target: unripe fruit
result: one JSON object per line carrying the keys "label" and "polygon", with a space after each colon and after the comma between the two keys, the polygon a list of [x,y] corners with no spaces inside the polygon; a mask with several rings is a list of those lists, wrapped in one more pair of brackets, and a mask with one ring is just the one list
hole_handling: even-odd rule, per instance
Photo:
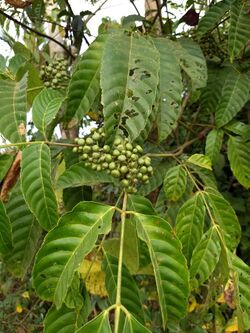
{"label": "unripe fruit", "polygon": [[114,145],[117,146],[122,143],[121,137],[120,139],[119,137],[114,140]]}
{"label": "unripe fruit", "polygon": [[119,154],[118,159],[120,162],[125,162],[126,160],[126,156],[124,155],[120,155]]}
{"label": "unripe fruit", "polygon": [[112,170],[116,168],[116,166],[115,162],[111,162],[110,164],[109,162],[109,169]]}
{"label": "unripe fruit", "polygon": [[117,170],[112,170],[111,173],[112,176],[116,178],[119,178],[120,176],[120,172]]}
{"label": "unripe fruit", "polygon": [[139,158],[138,160],[138,164],[141,165],[145,164],[144,163],[144,159],[143,158]]}
{"label": "unripe fruit", "polygon": [[92,148],[93,151],[96,152],[100,150],[100,147],[97,145],[93,145]]}
{"label": "unripe fruit", "polygon": [[87,146],[83,146],[82,149],[83,152],[85,153],[89,153],[91,151],[91,147]]}
{"label": "unripe fruit", "polygon": [[133,149],[133,147],[131,143],[127,143],[125,146],[127,150],[132,151]]}
{"label": "unripe fruit", "polygon": [[75,147],[71,150],[75,153],[79,152],[78,151],[78,148],[76,147]]}
{"label": "unripe fruit", "polygon": [[94,142],[92,138],[88,137],[86,140],[86,143],[90,145],[92,145]]}
{"label": "unripe fruit", "polygon": [[143,166],[140,168],[140,172],[144,174],[148,173],[147,172],[147,167]]}
{"label": "unripe fruit", "polygon": [[105,152],[109,152],[110,151],[110,147],[108,145],[104,145],[103,148],[104,153]]}
{"label": "unripe fruit", "polygon": [[148,175],[143,175],[142,180],[143,182],[144,180],[144,182],[149,180],[149,179]]}
{"label": "unripe fruit", "polygon": [[120,154],[119,150],[115,149],[114,148],[113,155],[114,156],[119,156]]}
{"label": "unripe fruit", "polygon": [[85,143],[85,139],[81,138],[82,139],[78,139],[78,144],[80,145],[84,145]]}
{"label": "unripe fruit", "polygon": [[134,161],[136,161],[138,159],[138,155],[134,154],[131,155],[131,160]]}
{"label": "unripe fruit", "polygon": [[107,154],[105,158],[106,160],[106,162],[112,162],[112,156],[109,154]]}
{"label": "unripe fruit", "polygon": [[96,132],[95,132],[92,137],[94,139],[92,140],[98,141],[100,138],[100,134]]}
{"label": "unripe fruit", "polygon": [[125,179],[124,178],[121,182],[121,183],[124,187],[128,187],[129,185],[129,181]]}
{"label": "unripe fruit", "polygon": [[123,175],[124,174],[128,172],[128,170],[127,166],[124,165],[120,167],[120,171]]}

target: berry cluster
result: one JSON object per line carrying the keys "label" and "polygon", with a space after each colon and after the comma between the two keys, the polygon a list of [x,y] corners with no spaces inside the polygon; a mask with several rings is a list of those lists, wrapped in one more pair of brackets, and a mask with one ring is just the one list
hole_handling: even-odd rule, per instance
{"label": "berry cluster", "polygon": [[75,142],[80,146],[72,148],[74,152],[82,153],[80,159],[84,161],[86,166],[88,166],[97,171],[101,171],[105,170],[107,173],[120,180],[120,184],[128,193],[136,193],[136,186],[139,182],[146,183],[149,181],[149,177],[153,174],[153,169],[151,165],[151,159],[147,156],[143,156],[143,148],[139,145],[132,145],[127,138],[123,139],[119,137],[115,138],[112,148],[106,144],[104,138],[105,136],[103,128],[92,129],[91,134],[84,138],[76,138]]}
{"label": "berry cluster", "polygon": [[45,87],[49,88],[58,89],[65,89],[67,86],[69,80],[68,65],[68,61],[63,58],[55,58],[50,64],[41,66],[40,76],[44,83]]}

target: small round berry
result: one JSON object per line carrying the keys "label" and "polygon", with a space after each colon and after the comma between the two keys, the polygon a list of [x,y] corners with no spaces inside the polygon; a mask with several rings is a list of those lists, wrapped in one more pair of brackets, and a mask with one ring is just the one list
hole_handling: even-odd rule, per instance
{"label": "small round berry", "polygon": [[109,169],[112,170],[116,168],[116,166],[115,162],[111,162],[110,164],[109,162]]}
{"label": "small round berry", "polygon": [[111,173],[112,176],[116,178],[119,178],[120,176],[120,172],[117,170],[112,170]]}

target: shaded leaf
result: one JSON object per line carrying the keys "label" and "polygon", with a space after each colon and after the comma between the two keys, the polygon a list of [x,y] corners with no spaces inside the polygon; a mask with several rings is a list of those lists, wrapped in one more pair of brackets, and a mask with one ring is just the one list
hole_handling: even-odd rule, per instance
{"label": "shaded leaf", "polygon": [[166,174],[164,180],[164,189],[166,196],[169,200],[176,201],[181,198],[185,191],[187,182],[187,175],[185,170],[182,166],[178,165],[169,169]]}
{"label": "shaded leaf", "polygon": [[65,116],[67,120],[71,120],[73,118],[72,124],[74,125],[80,121],[82,117],[88,113],[91,109],[99,93],[100,89],[100,67],[102,56],[103,49],[107,36],[105,35],[99,35],[96,39],[90,46],[86,52],[82,55],[73,72],[72,77],[69,84],[68,98],[68,102]]}
{"label": "shaded leaf", "polygon": [[[138,287],[133,278],[130,274],[127,268],[123,264],[122,271],[122,275],[121,298],[121,304],[138,319],[143,322],[144,320],[144,316]],[[103,271],[105,272],[106,276],[105,282],[111,304],[115,304],[116,300],[117,286],[118,264],[118,259],[115,257],[106,253],[105,258],[103,264]]]}
{"label": "shaded leaf", "polygon": [[155,212],[153,207],[151,201],[146,198],[142,196],[130,194],[128,196],[128,209],[140,213],[148,215],[155,215]]}
{"label": "shaded leaf", "polygon": [[216,227],[213,227],[207,231],[202,237],[200,241],[194,249],[191,261],[190,274],[190,279],[195,279],[197,284],[196,287],[197,287],[206,281],[210,277],[214,270],[219,259],[221,250],[220,241]]}
{"label": "shaded leaf", "polygon": [[181,97],[183,92],[183,86],[181,72],[179,62],[174,53],[169,47],[169,43],[173,44],[176,43],[167,39],[159,38],[154,38],[153,41],[160,54],[160,83],[159,81],[160,97],[159,95],[160,103],[158,113],[157,121],[158,129],[158,141],[160,142],[165,139],[173,130],[176,127],[178,118],[180,114]]}
{"label": "shaded leaf", "polygon": [[95,245],[98,235],[109,232],[114,208],[112,207],[92,202],[81,202],[70,212],[61,217],[57,226],[48,233],[42,246],[37,254],[33,272],[33,276],[34,286],[38,295],[43,299],[53,301],[58,308],[62,305],[72,281],[74,275],[74,271],[79,267],[85,255],[89,253]]}
{"label": "shaded leaf", "polygon": [[8,202],[6,205],[7,212],[11,223],[12,230],[13,244],[13,249],[3,258],[9,270],[16,276],[22,278],[24,277],[34,257],[42,231],[37,221],[28,208],[23,197],[21,192],[17,186],[12,193]]}
{"label": "shaded leaf", "polygon": [[217,191],[211,188],[205,188],[205,198],[208,204],[212,209],[213,214],[215,222],[218,223],[224,235],[226,244],[229,249],[233,251],[237,246],[239,242],[241,233],[241,229],[235,212],[229,202],[225,200],[221,194]]}
{"label": "shaded leaf", "polygon": [[93,185],[103,183],[114,183],[116,180],[105,172],[106,171],[97,171],[93,170],[90,168],[86,167],[84,162],[80,162],[78,163],[73,165],[69,168],[59,177],[56,185],[58,189],[62,189],[72,187],[78,187],[84,185]]}
{"label": "shaded leaf", "polygon": [[36,144],[26,147],[23,151],[21,165],[21,185],[24,197],[30,209],[37,219],[39,223],[44,229],[49,230],[56,224],[58,219],[56,198],[52,187],[51,178],[51,165],[50,150],[46,144],[42,143],[43,144]]}
{"label": "shaded leaf", "polygon": [[35,97],[32,107],[32,118],[36,127],[40,130],[45,137],[46,139],[47,127],[50,123],[51,124],[60,108],[64,98],[59,92],[53,89],[49,89],[45,88]]}
{"label": "shaded leaf", "polygon": [[152,331],[150,331],[144,326],[139,322],[130,314],[128,315],[127,313],[126,317],[123,330],[122,333],[149,333]]}
{"label": "shaded leaf", "polygon": [[228,142],[228,157],[230,164],[231,169],[234,175],[241,185],[243,185],[246,189],[250,188],[250,159],[249,155],[250,149],[250,141],[246,142],[239,137],[236,137],[230,136]]}
{"label": "shaded leaf", "polygon": [[163,326],[164,328],[170,321],[178,321],[185,316],[187,308],[187,301],[189,290],[189,286],[188,282],[189,276],[185,258],[181,252],[181,245],[178,239],[174,235],[173,231],[169,223],[161,218],[155,216],[136,213],[135,217],[137,221],[138,234],[141,239],[147,243],[153,267],[161,311]]}
{"label": "shaded leaf", "polygon": [[250,140],[250,125],[242,123],[242,122],[234,120],[233,119],[230,123],[225,126],[225,128],[231,132],[240,136],[242,140],[246,141]]}
{"label": "shaded leaf", "polygon": [[153,105],[155,101],[158,81],[159,63],[159,53],[149,40],[132,32],[129,36],[124,33],[118,33],[110,36],[107,41],[104,48],[101,72],[102,103],[104,107],[104,113],[106,137],[108,143],[112,143],[116,135],[122,132],[130,137],[131,141],[135,140],[139,136],[146,126],[147,120],[151,114]]}
{"label": "shaded leaf", "polygon": [[11,251],[13,247],[12,242],[12,230],[10,221],[5,208],[5,207],[1,200],[0,203],[0,253],[3,254],[7,253]]}
{"label": "shaded leaf", "polygon": [[6,175],[6,174],[11,166],[13,161],[13,157],[15,156],[8,154],[0,154],[0,181],[1,183],[3,179]]}
{"label": "shaded leaf", "polygon": [[208,134],[206,140],[205,154],[208,156],[211,161],[213,166],[215,166],[218,159],[222,144],[223,140],[224,132],[222,129],[212,129]]}
{"label": "shaded leaf", "polygon": [[234,58],[238,56],[244,47],[250,39],[250,35],[249,12],[249,4],[244,1],[233,1],[231,8],[231,12],[229,30],[228,42],[229,52],[231,62],[233,62]]}
{"label": "shaded leaf", "polygon": [[192,256],[193,251],[196,246],[200,240],[203,233],[205,214],[205,205],[201,195],[198,191],[197,193],[183,204],[178,213],[176,221],[176,232],[178,237],[182,244],[182,251],[185,256],[189,262]]}
{"label": "shaded leaf", "polygon": [[18,82],[7,80],[0,80],[0,98],[1,102],[0,107],[0,116],[1,120],[0,125],[0,131],[6,139],[7,139],[11,142],[18,142],[25,141],[25,134],[19,131],[20,126],[26,126],[26,112],[27,110],[26,93],[27,78],[25,75],[22,80]]}

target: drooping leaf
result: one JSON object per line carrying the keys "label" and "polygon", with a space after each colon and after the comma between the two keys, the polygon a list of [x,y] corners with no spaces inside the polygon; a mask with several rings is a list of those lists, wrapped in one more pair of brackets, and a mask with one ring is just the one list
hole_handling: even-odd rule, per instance
{"label": "drooping leaf", "polygon": [[196,179],[201,180],[204,185],[210,187],[217,189],[217,186],[215,177],[212,171],[208,169],[201,167],[197,165],[189,163],[188,167],[194,171]]}
{"label": "drooping leaf", "polygon": [[139,137],[147,124],[147,120],[151,114],[156,95],[158,81],[159,63],[159,53],[151,42],[146,38],[133,33],[129,36],[124,33],[116,33],[109,37],[104,47],[101,73],[102,103],[104,107],[104,113],[106,137],[108,143],[112,143],[116,135],[121,132],[129,136],[132,141]]}
{"label": "drooping leaf", "polygon": [[215,166],[218,159],[219,155],[223,140],[224,132],[222,129],[212,129],[208,134],[206,140],[205,154],[208,156],[211,161],[213,166]]}
{"label": "drooping leaf", "polygon": [[198,38],[210,31],[217,25],[230,8],[230,5],[228,1],[221,1],[217,3],[216,3],[209,7],[209,9],[207,13],[200,19],[198,27],[196,33]]}
{"label": "drooping leaf", "polygon": [[108,311],[104,310],[106,311],[104,311],[89,322],[82,327],[83,328],[78,329],[75,333],[112,333],[111,326],[110,328],[109,320]]}
{"label": "drooping leaf", "polygon": [[11,165],[13,160],[13,156],[9,154],[0,154],[0,182],[2,182],[2,181],[9,169]]}
{"label": "drooping leaf", "polygon": [[72,187],[76,187],[84,185],[93,185],[103,183],[113,183],[116,181],[113,177],[109,175],[104,171],[97,171],[93,170],[90,168],[86,167],[84,162],[80,162],[78,163],[73,165],[62,174],[58,179],[57,183],[57,187],[58,189],[62,189]]}
{"label": "drooping leaf", "polygon": [[214,270],[219,259],[221,250],[219,237],[217,232],[216,227],[212,227],[203,235],[200,241],[195,248],[192,255],[190,271],[190,278],[196,280],[196,287],[197,287],[206,281],[210,277]]}
{"label": "drooping leaf", "polygon": [[9,61],[9,64],[8,69],[15,75],[17,74],[20,68],[24,66],[27,60],[26,59],[23,55],[19,54],[15,54]]}
{"label": "drooping leaf", "polygon": [[231,8],[231,12],[229,30],[228,42],[229,52],[231,62],[233,62],[234,58],[239,56],[240,53],[244,47],[250,39],[250,35],[249,14],[249,4],[244,1],[233,1]]}
{"label": "drooping leaf", "polygon": [[68,188],[64,189],[63,192],[63,199],[65,210],[68,211],[72,210],[74,206],[80,202],[81,201],[91,201],[92,199],[92,190],[90,186],[79,186],[81,187]]}
{"label": "drooping leaf", "polygon": [[[142,322],[144,321],[144,318],[142,306],[140,299],[139,290],[133,278],[130,274],[127,268],[123,264],[122,271],[122,275],[121,298],[121,304],[138,319]],[[117,285],[118,265],[118,259],[115,257],[106,253],[105,258],[103,264],[103,270],[106,275],[106,288],[108,292],[111,304],[115,304],[116,300]]]}
{"label": "drooping leaf", "polygon": [[192,154],[187,160],[187,162],[197,165],[202,168],[209,169],[207,170],[212,170],[211,163],[211,161],[209,157],[205,155],[201,154]]}
{"label": "drooping leaf", "polygon": [[249,99],[249,79],[246,75],[232,69],[227,71],[227,75],[223,85],[220,98],[218,101],[217,106],[215,110],[215,119],[217,127],[221,127],[225,125],[234,118],[234,117],[242,108]]}
{"label": "drooping leaf", "polygon": [[243,141],[249,141],[250,139],[250,125],[248,124],[246,124],[236,120],[234,120],[225,126],[226,129],[235,134],[240,136]]}
{"label": "drooping leaf", "polygon": [[223,232],[226,244],[229,249],[233,251],[237,246],[239,242],[241,233],[241,228],[235,212],[229,202],[225,200],[221,194],[217,191],[211,188],[205,188],[205,198],[208,204],[212,209],[213,216],[216,223],[218,223],[220,227]]}
{"label": "drooping leaf", "polygon": [[140,213],[147,215],[155,215],[155,211],[152,205],[151,201],[146,198],[142,196],[130,194],[128,196],[128,209]]}
{"label": "drooping leaf", "polygon": [[45,137],[46,139],[47,127],[52,121],[55,117],[60,108],[64,98],[59,92],[53,89],[44,88],[36,97],[34,100],[32,107],[32,118],[36,127],[38,128]]}
{"label": "drooping leaf", "polygon": [[138,321],[136,319],[133,315],[129,314],[127,314],[126,317],[122,333],[148,333],[152,332],[150,331]]}
{"label": "drooping leaf", "polygon": [[183,86],[181,73],[180,66],[178,60],[175,55],[172,51],[168,44],[173,42],[169,40],[161,38],[155,38],[153,41],[160,54],[160,83],[159,81],[160,97],[159,95],[160,103],[158,113],[157,121],[158,129],[158,141],[160,142],[165,139],[172,131],[176,127],[178,118],[180,113],[181,98],[183,91]]}
{"label": "drooping leaf", "polygon": [[37,219],[40,225],[46,230],[50,230],[54,226],[55,226],[58,220],[57,205],[56,198],[52,187],[51,178],[51,165],[50,150],[46,144],[42,143],[43,144],[36,144],[26,147],[23,151],[21,165],[21,186],[24,197],[30,209]]}
{"label": "drooping leaf", "polygon": [[[139,268],[139,241],[137,235],[136,226],[133,220],[126,219],[125,228],[124,250],[125,249],[123,256],[123,262],[128,269],[131,274],[136,274]],[[120,239],[116,238],[110,238],[103,242],[103,246],[106,252],[109,254],[118,258],[119,256]]]}
{"label": "drooping leaf", "polygon": [[3,254],[7,253],[11,251],[13,247],[12,242],[12,231],[11,224],[4,205],[0,199],[0,253]]}
{"label": "drooping leaf", "polygon": [[109,232],[114,208],[112,207],[92,202],[81,202],[70,212],[61,217],[57,226],[48,233],[43,244],[38,253],[36,259],[33,272],[33,276],[34,286],[38,295],[43,299],[53,301],[58,308],[62,305],[72,281],[74,275],[74,271],[78,268],[85,255],[91,251],[96,241],[99,234],[105,233]]}
{"label": "drooping leaf", "polygon": [[203,233],[204,222],[205,216],[205,205],[202,197],[198,191],[197,193],[183,204],[178,213],[176,221],[176,232],[178,237],[182,244],[182,251],[185,256],[189,262],[192,256],[193,251],[196,246],[200,240]]}
{"label": "drooping leaf", "polygon": [[[236,306],[241,313],[242,315],[243,322],[240,324],[246,327],[244,327],[247,331],[249,328],[250,304],[250,267],[245,263],[238,257],[236,255],[232,255],[232,263],[234,274],[236,274],[235,281],[236,296],[235,298],[236,302]],[[244,325],[247,325],[247,320],[248,322],[248,327],[246,326]]]}
{"label": "drooping leaf", "polygon": [[0,126],[0,131],[6,139],[7,139],[11,142],[18,142],[25,141],[25,133],[19,129],[26,126],[26,112],[27,110],[26,93],[27,78],[25,75],[22,80],[18,82],[13,81],[9,80],[0,80],[0,98],[1,102],[0,107],[0,119],[1,117]]}
{"label": "drooping leaf", "polygon": [[250,141],[246,142],[239,137],[236,137],[230,136],[228,142],[228,151],[227,151],[230,164],[230,166],[234,175],[237,179],[241,185],[243,185],[246,189],[250,188],[250,158],[249,154],[250,150]]}
{"label": "drooping leaf", "polygon": [[188,76],[191,80],[192,84],[192,89],[195,90],[206,86],[207,78],[207,72],[206,61],[202,52],[198,44],[190,39],[180,38],[177,43],[173,43],[172,50],[174,51],[180,62],[180,65],[183,70]]}
{"label": "drooping leaf", "polygon": [[24,277],[34,257],[42,231],[37,221],[28,208],[21,192],[17,186],[12,193],[8,202],[6,205],[6,209],[11,223],[12,228],[13,242],[13,248],[10,252],[5,255],[4,260],[9,270],[16,276],[22,278]]}
{"label": "drooping leaf", "polygon": [[87,51],[82,55],[79,61],[76,66],[69,84],[68,101],[66,113],[66,119],[69,120],[73,119],[72,124],[75,124],[79,122],[83,116],[87,114],[91,109],[100,90],[100,67],[102,56],[103,49],[107,36],[103,34],[98,36],[95,41],[91,44]]}
{"label": "drooping leaf", "polygon": [[80,314],[79,310],[67,308],[65,305],[61,305],[63,306],[58,310],[53,304],[49,310],[46,315],[44,322],[44,333],[75,333],[75,332],[78,327],[78,322]]}
{"label": "drooping leaf", "polygon": [[138,234],[141,239],[146,242],[150,255],[153,267],[161,311],[163,327],[166,327],[167,323],[174,321],[178,321],[185,316],[187,308],[187,300],[189,289],[188,281],[189,277],[186,260],[181,251],[181,245],[179,241],[175,236],[171,227],[167,221],[155,216],[136,213],[135,215],[137,222]]}
{"label": "drooping leaf", "polygon": [[185,191],[187,182],[187,175],[185,170],[182,166],[178,165],[169,169],[166,174],[164,180],[164,190],[166,195],[169,200],[176,201],[181,198]]}

